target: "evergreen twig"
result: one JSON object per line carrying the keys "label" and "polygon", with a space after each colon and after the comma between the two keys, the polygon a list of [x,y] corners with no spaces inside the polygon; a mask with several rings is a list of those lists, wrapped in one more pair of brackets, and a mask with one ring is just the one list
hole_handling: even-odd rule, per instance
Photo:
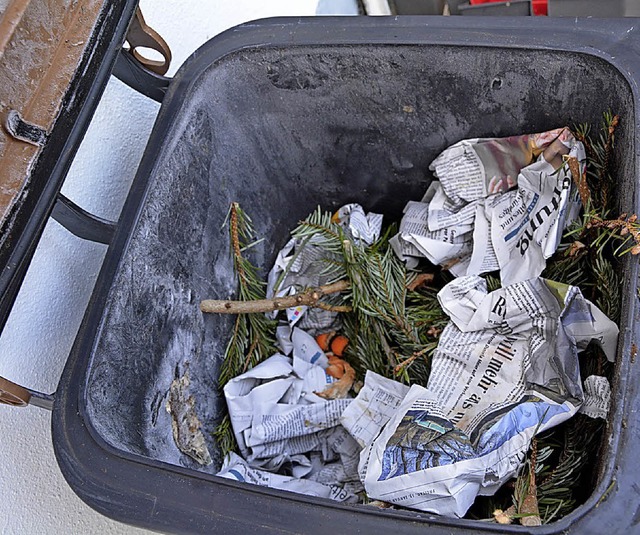
{"label": "evergreen twig", "polygon": [[[610,319],[617,322],[620,318],[621,282],[618,273],[620,256],[626,253],[640,254],[640,226],[635,215],[622,214],[616,218],[611,217],[615,184],[614,159],[615,131],[620,121],[619,117],[607,112],[600,129],[595,135],[589,125],[580,125],[573,129],[577,139],[584,144],[587,156],[586,184],[580,192],[584,204],[582,218],[567,231],[557,253],[549,262],[543,276],[553,280],[579,286]],[[587,496],[584,490],[588,475],[586,468],[595,462],[604,426],[602,421],[578,414],[562,426],[555,428],[538,439],[539,450],[547,452],[543,461],[539,459],[537,496],[542,522],[547,523],[572,511]],[[588,351],[582,371],[585,376],[591,366],[594,373],[604,374],[601,351]]]}
{"label": "evergreen twig", "polygon": [[[219,373],[219,388],[222,389],[227,382],[272,355],[275,351],[273,333],[275,329],[275,322],[269,319],[263,314],[237,315],[234,325],[231,338],[228,343]],[[238,297],[244,301],[251,301],[265,298],[266,286],[257,269],[243,254],[255,241],[252,222],[237,203],[232,203],[228,217],[232,255],[238,282]],[[227,413],[213,433],[224,456],[237,448]]]}
{"label": "evergreen twig", "polygon": [[522,525],[529,526],[534,526],[541,525],[540,515],[537,494],[536,476],[537,462],[537,439],[534,437],[532,441],[529,457],[522,473],[516,480],[514,494],[514,504]]}

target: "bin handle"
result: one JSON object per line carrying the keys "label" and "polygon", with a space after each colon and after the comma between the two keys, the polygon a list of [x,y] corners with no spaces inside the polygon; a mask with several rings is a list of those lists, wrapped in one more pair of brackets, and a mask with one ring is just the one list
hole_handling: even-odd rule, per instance
{"label": "bin handle", "polygon": [[0,377],[0,403],[15,406],[25,406],[29,403],[31,396],[30,392],[25,388],[13,382],[2,377]]}
{"label": "bin handle", "polygon": [[0,376],[0,403],[12,406],[23,407],[29,404],[43,408],[51,411],[53,407],[54,397],[53,395],[44,394],[28,389]]}
{"label": "bin handle", "polygon": [[[130,49],[121,48],[111,73],[130,87],[144,95],[158,102],[162,101],[172,78],[164,76],[168,69],[172,56],[169,47],[162,37],[154,30],[147,26],[145,22],[139,7],[138,7],[130,25],[126,39],[130,46]],[[163,57],[164,61],[152,60],[141,55],[137,47],[149,48],[159,52]]]}
{"label": "bin handle", "polygon": [[[140,8],[138,7],[132,20],[127,36],[127,40],[131,47],[130,51],[138,62],[139,62],[147,69],[159,75],[164,75],[168,70],[172,57],[171,51],[167,43],[158,33],[147,25],[144,19]],[[162,55],[163,59],[162,61],[150,59],[141,54],[137,48],[148,48],[154,50]]]}

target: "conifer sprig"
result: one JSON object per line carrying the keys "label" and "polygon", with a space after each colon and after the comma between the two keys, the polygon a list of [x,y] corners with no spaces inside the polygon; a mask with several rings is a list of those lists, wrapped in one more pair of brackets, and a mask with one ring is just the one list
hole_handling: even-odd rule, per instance
{"label": "conifer sprig", "polygon": [[[614,152],[616,128],[621,120],[617,116],[607,111],[597,133],[593,134],[590,125],[579,125],[573,129],[577,139],[584,144],[587,155],[586,170],[589,189],[589,201],[583,208],[582,218],[566,232],[559,250],[549,262],[543,276],[553,280],[578,286],[612,321],[619,321],[621,300],[620,257],[627,253],[640,254],[640,226],[635,215],[622,214],[612,218],[616,182]],[[578,414],[565,424],[546,433],[538,439],[539,451],[546,451],[544,459],[538,458],[538,476],[537,495],[542,521],[546,523],[566,515],[585,499],[584,487],[588,480],[587,467],[595,462],[600,447],[604,425],[602,421]],[[594,372],[603,373],[601,363],[601,351],[588,349],[584,360],[587,368],[597,368]]]}
{"label": "conifer sprig", "polygon": [[[269,319],[263,314],[241,314],[236,316],[231,337],[227,345],[224,357],[220,368],[218,385],[221,390],[229,381],[275,353],[274,340],[275,322]],[[257,243],[251,220],[237,203],[232,202],[227,219],[229,227],[232,256],[238,283],[238,298],[243,301],[251,301],[266,298],[266,285],[258,270],[246,257],[246,252]],[[226,414],[214,432],[214,436],[220,447],[223,455],[235,450],[237,446],[228,415]]]}

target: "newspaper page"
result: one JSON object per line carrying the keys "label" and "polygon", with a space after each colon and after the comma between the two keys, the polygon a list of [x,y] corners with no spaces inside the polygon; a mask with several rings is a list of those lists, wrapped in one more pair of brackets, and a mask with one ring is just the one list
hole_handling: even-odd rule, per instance
{"label": "newspaper page", "polygon": [[470,230],[474,222],[474,212],[481,199],[460,206],[453,204],[447,196],[442,181],[434,181],[430,185],[422,201],[430,206],[427,221],[429,230],[434,231],[455,227],[462,233],[466,230]]}
{"label": "newspaper page", "polygon": [[371,213],[365,213],[363,208],[358,204],[352,203],[342,206],[334,215],[333,220],[338,223],[353,240],[357,243],[363,242],[366,245],[371,245],[379,238],[382,225],[383,217],[381,214]]}
{"label": "newspaper page", "polygon": [[395,253],[405,256],[425,257],[434,264],[445,264],[454,259],[470,256],[472,251],[472,235],[473,227],[469,225],[462,225],[455,228],[447,227],[432,231],[427,226],[430,204],[421,202],[410,201],[405,207],[399,230],[401,239],[397,239],[391,245],[407,249],[399,249]]}
{"label": "newspaper page", "polygon": [[600,376],[593,375],[586,378],[584,382],[584,402],[578,411],[590,417],[605,419],[610,409],[611,397],[611,388],[607,378]]}
{"label": "newspaper page", "polygon": [[[615,356],[618,327],[581,295],[578,288],[538,278],[514,284],[487,294],[485,281],[476,275],[455,279],[441,290],[437,297],[452,320],[441,334],[427,387],[413,386],[394,415],[376,439],[361,453],[360,472],[365,474],[364,485],[370,497],[448,516],[463,516],[478,494],[492,494],[520,468],[534,435],[561,423],[576,413],[586,399],[579,371],[578,351],[594,340],[600,343],[609,360]],[[598,389],[604,377],[587,385],[591,411],[607,407],[605,387]]]}
{"label": "newspaper page", "polygon": [[579,162],[580,172],[584,173],[585,150],[582,144],[575,139],[567,127],[543,133],[505,138],[464,140],[448,148],[434,160],[430,167],[439,181],[432,183],[421,203],[408,203],[398,234],[393,240],[394,251],[411,266],[416,265],[416,258],[423,257],[452,271],[456,276],[481,274],[499,269],[503,284],[507,285],[539,276],[545,267],[545,262],[557,249],[564,229],[578,216],[580,205],[578,192],[565,158],[574,158]]}
{"label": "newspaper page", "polygon": [[[358,471],[360,446],[340,424],[341,415],[353,399],[337,399],[327,400],[317,395],[337,380],[326,373],[328,359],[313,337],[295,326],[288,338],[291,345],[291,356],[276,354],[227,383],[224,388],[231,423],[242,457],[233,463],[236,470],[243,466],[245,480],[279,488],[284,481],[288,489],[345,500],[350,499],[352,494],[363,490]],[[276,472],[286,469],[286,479]],[[328,487],[322,490],[314,482]]]}
{"label": "newspaper page", "polygon": [[279,354],[274,355],[243,374],[229,381],[223,388],[234,433],[241,451],[246,456],[251,454],[251,449],[264,444],[300,437],[339,425],[339,417],[351,401],[346,399],[326,400],[314,394],[337,380],[325,372],[329,360],[312,337],[300,329],[294,328],[292,338],[292,358]]}
{"label": "newspaper page", "polygon": [[328,498],[345,503],[357,503],[360,499],[351,492],[339,485],[320,482],[308,479],[303,479],[284,475],[276,474],[263,470],[252,468],[248,463],[235,453],[230,453],[225,459],[222,469],[217,475],[225,478],[283,490],[324,498]]}
{"label": "newspaper page", "polygon": [[368,370],[365,376],[364,385],[354,400],[341,415],[341,424],[363,448],[372,442],[395,413],[409,390],[409,387]]}
{"label": "newspaper page", "polygon": [[462,206],[475,200],[506,191],[517,185],[520,171],[538,159],[545,150],[564,137],[570,135],[568,128],[559,128],[547,132],[514,136],[503,138],[479,138],[460,141],[444,151],[431,163],[430,168],[441,181],[446,194],[452,205]]}
{"label": "newspaper page", "polygon": [[[268,276],[267,283],[267,298],[279,297],[292,295],[307,288],[320,286],[329,282],[328,277],[325,273],[327,262],[333,259],[321,245],[316,244],[314,239],[305,241],[292,238],[277,255],[276,260]],[[321,329],[331,329],[337,318],[337,313],[327,313],[316,316],[309,320],[309,316],[317,313],[317,309],[310,309],[305,306],[300,305],[286,310],[287,319],[291,327],[295,326],[307,315],[307,321],[312,321],[314,327]],[[271,315],[275,318],[278,312],[274,311]],[[298,327],[306,328],[301,322]]]}
{"label": "newspaper page", "polygon": [[579,194],[568,166],[563,164],[563,156],[577,159],[581,164],[580,174],[584,173],[585,152],[583,145],[573,138],[568,129],[559,138],[545,150],[538,161],[522,170],[518,180],[518,186],[514,194],[493,196],[485,204],[486,217],[491,223],[491,240],[497,257],[503,284],[509,284],[539,276],[546,266],[546,260],[552,256],[560,243],[563,230],[578,216],[580,207]]}

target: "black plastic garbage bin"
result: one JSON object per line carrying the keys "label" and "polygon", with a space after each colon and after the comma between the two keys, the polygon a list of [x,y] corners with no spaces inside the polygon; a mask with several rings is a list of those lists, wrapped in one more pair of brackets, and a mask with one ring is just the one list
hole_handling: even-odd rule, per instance
{"label": "black plastic garbage bin", "polygon": [[[222,459],[210,435],[223,403],[216,390],[217,371],[231,327],[231,318],[203,317],[197,307],[201,299],[232,294],[235,286],[226,233],[221,229],[230,201],[240,202],[265,238],[257,250],[260,266],[268,268],[291,227],[319,204],[331,209],[351,200],[396,219],[407,200],[419,198],[431,179],[427,166],[442,149],[463,138],[541,131],[567,124],[599,121],[604,110],[614,110],[623,117],[617,140],[622,211],[638,212],[638,98],[640,27],[635,21],[551,20],[440,17],[273,19],[246,24],[220,35],[195,52],[171,82],[110,246],[86,315],[59,385],[53,412],[53,440],[58,462],[69,484],[92,508],[124,522],[168,532],[229,533],[428,533],[524,532],[527,528],[444,518],[425,513],[354,506],[230,481],[213,476]],[[634,358],[638,333],[637,258],[626,259],[623,312],[612,408],[594,491],[585,504],[558,522],[535,529],[537,533],[592,533],[633,531],[640,517],[635,452],[640,445],[640,423],[636,418],[640,372]],[[171,380],[186,369],[215,464],[204,470],[176,449],[164,405]]]}

